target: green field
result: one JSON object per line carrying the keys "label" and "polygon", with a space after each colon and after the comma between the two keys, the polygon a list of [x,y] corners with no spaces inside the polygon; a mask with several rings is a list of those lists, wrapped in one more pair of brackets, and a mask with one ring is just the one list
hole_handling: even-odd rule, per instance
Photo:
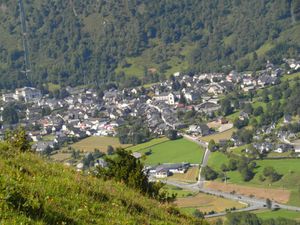
{"label": "green field", "polygon": [[163,138],[159,138],[153,139],[147,142],[133,146],[132,146],[128,148],[127,149],[127,150],[131,150],[133,152],[140,151],[144,149],[148,149],[148,148],[153,146],[164,142],[169,141],[169,139],[165,137],[161,137]]}
{"label": "green field", "polygon": [[219,152],[215,152],[211,154],[208,161],[208,166],[218,171],[222,170],[220,168],[223,163],[226,164],[228,164],[229,160],[225,154]]}
{"label": "green field", "polygon": [[275,219],[279,218],[294,219],[299,220],[300,218],[300,212],[291,211],[280,209],[281,210],[271,211],[264,211],[266,210],[254,212],[258,217],[265,220],[266,219]]}
{"label": "green field", "polygon": [[197,193],[187,190],[177,187],[170,185],[166,185],[161,189],[166,191],[170,194],[176,194],[178,199],[179,198],[186,197],[195,195]]}
{"label": "green field", "polygon": [[115,148],[120,147],[121,147],[125,148],[131,146],[129,145],[123,145],[119,142],[118,138],[112,137],[93,136],[84,139],[70,146],[74,148],[74,149],[86,152],[93,152],[95,149],[96,148],[103,152],[106,152],[108,144]]}
{"label": "green field", "polygon": [[[260,160],[256,161],[257,167],[254,172],[255,172],[255,176],[251,181],[247,182],[243,181],[242,177],[238,171],[231,171],[226,173],[228,178],[228,183],[230,183],[255,187],[283,189],[291,190],[291,194],[289,204],[294,205],[300,206],[300,159],[278,159],[274,160],[268,159],[266,160]],[[220,172],[220,167],[223,163],[227,164],[228,160],[227,156],[223,153],[215,152],[209,157],[208,165],[214,169]],[[264,167],[272,166],[279,174],[283,175],[279,181],[272,183],[267,179],[263,182],[258,178],[263,174]]]}
{"label": "green field", "polygon": [[[133,147],[134,151],[137,151],[143,153],[148,152],[150,148],[152,150],[152,154],[146,157],[145,164],[150,165],[156,165],[160,163],[177,163],[186,162],[198,164],[201,162],[204,152],[202,148],[195,143],[182,138],[177,140],[171,141],[165,141],[161,143],[157,144],[161,139],[158,142],[157,139],[153,140],[150,144],[144,143]],[[127,148],[131,150],[133,148]],[[147,147],[149,145],[152,147]],[[153,143],[156,143],[154,146]],[[152,142],[152,146],[150,145]]]}

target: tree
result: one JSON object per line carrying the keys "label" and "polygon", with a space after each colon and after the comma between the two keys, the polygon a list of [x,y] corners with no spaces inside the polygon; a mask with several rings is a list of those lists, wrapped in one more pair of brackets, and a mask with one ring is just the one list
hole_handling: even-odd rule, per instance
{"label": "tree", "polygon": [[217,178],[218,177],[218,173],[208,166],[207,166],[203,168],[202,173],[204,176],[206,180],[213,180]]}
{"label": "tree", "polygon": [[110,145],[108,145],[107,148],[107,155],[111,155],[114,154],[114,148]]}
{"label": "tree", "polygon": [[252,114],[253,112],[253,108],[251,104],[249,103],[248,103],[244,105],[244,112],[249,113],[247,114]]}
{"label": "tree", "polygon": [[221,111],[225,117],[226,116],[232,114],[234,109],[233,108],[231,105],[231,101],[227,98],[225,98],[221,103]]}
{"label": "tree", "polygon": [[237,168],[237,161],[234,159],[230,159],[228,165],[228,169],[232,171],[236,170]]}
{"label": "tree", "polygon": [[195,209],[193,213],[193,215],[194,217],[203,219],[204,217],[203,211],[202,213],[199,209]]}
{"label": "tree", "polygon": [[6,108],[5,106],[2,114],[3,120],[3,122],[6,124],[17,124],[19,121],[18,112],[17,114],[16,107],[13,105],[8,105]]}
{"label": "tree", "polygon": [[158,200],[162,202],[170,202],[175,200],[176,195],[172,194],[171,196],[165,192],[160,190],[164,185],[159,182],[151,182],[148,180],[148,176],[144,171],[144,166],[142,162],[131,155],[131,152],[117,147],[116,152],[116,157],[112,158],[105,158],[108,165],[107,168],[97,167],[97,171],[96,176],[106,179],[113,179],[119,182],[123,183],[127,186],[134,189],[147,196]]}
{"label": "tree", "polygon": [[223,172],[229,171],[228,170],[228,166],[227,168],[226,164],[223,163],[220,168]]}
{"label": "tree", "polygon": [[176,140],[178,137],[177,130],[174,130],[172,129],[168,131],[166,137],[167,135],[168,139],[172,140]]}
{"label": "tree", "polygon": [[13,131],[7,131],[6,135],[5,136],[5,140],[9,143],[11,148],[13,151],[24,152],[31,151],[31,145],[29,141],[29,139],[24,128],[20,127]]}
{"label": "tree", "polygon": [[268,103],[270,101],[269,97],[269,93],[267,89],[263,89],[262,96],[262,101],[266,103]]}
{"label": "tree", "polygon": [[213,152],[217,150],[218,148],[218,146],[212,138],[209,142],[208,147],[209,150]]}
{"label": "tree", "polygon": [[188,102],[187,101],[183,93],[180,93],[179,103],[184,105]]}
{"label": "tree", "polygon": [[281,175],[277,173],[275,169],[273,167],[269,166],[270,167],[265,167],[263,171],[263,175],[266,177],[269,177],[271,181],[271,182],[275,182],[281,179]]}
{"label": "tree", "polygon": [[268,209],[271,209],[272,207],[272,202],[268,197],[266,200],[266,205]]}
{"label": "tree", "polygon": [[254,109],[253,114],[254,116],[258,116],[262,114],[263,112],[263,107],[262,106],[258,106],[258,107]]}

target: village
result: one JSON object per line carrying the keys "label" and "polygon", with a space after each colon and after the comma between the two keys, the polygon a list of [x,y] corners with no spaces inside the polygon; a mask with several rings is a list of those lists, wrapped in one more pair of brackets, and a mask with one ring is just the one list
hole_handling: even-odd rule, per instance
{"label": "village", "polygon": [[[1,114],[0,120],[2,124],[0,132],[1,138],[4,138],[6,129],[22,125],[26,130],[33,143],[32,147],[36,152],[50,154],[54,151],[58,151],[69,143],[73,143],[92,136],[106,136],[113,137],[118,136],[117,128],[123,126],[128,117],[144,117],[145,125],[149,132],[158,136],[164,135],[169,130],[176,130],[195,137],[200,137],[225,132],[233,128],[233,122],[218,113],[221,107],[220,103],[224,95],[238,89],[246,93],[280,83],[281,76],[286,73],[285,69],[268,62],[265,70],[254,73],[249,72],[241,73],[232,70],[229,74],[219,73],[212,73],[188,75],[177,72],[168,80],[153,85],[147,88],[141,87],[120,90],[114,89],[106,90],[101,97],[95,90],[87,88],[78,88],[66,87],[65,97],[59,98],[51,98],[47,95],[42,95],[41,91],[35,88],[27,87],[17,89],[13,92],[2,93]],[[288,141],[293,134],[289,132],[280,132],[276,134],[280,143],[274,144],[268,139],[255,142],[260,139],[260,133],[271,133],[275,126],[274,124],[265,128],[255,135],[253,146],[261,152],[272,152],[283,153],[290,150],[300,153],[299,145],[295,146]],[[19,104],[23,106],[16,108],[19,123],[13,124],[7,124],[4,120],[5,107],[11,104]],[[204,122],[186,121],[180,116],[192,111],[200,115]],[[292,72],[299,69],[300,63],[290,59],[285,61]],[[229,137],[235,147],[245,144],[233,136]],[[161,166],[157,169],[163,172],[163,176],[167,175],[172,169],[167,169],[170,165],[165,167]],[[239,114],[240,120],[249,119],[249,115],[243,111]],[[186,165],[183,161],[183,166],[175,166],[180,172],[185,171]],[[290,115],[285,117],[284,123],[289,123],[291,119]],[[229,140],[220,140],[221,145]],[[80,163],[79,170],[84,167]],[[246,152],[251,151],[247,148]]]}

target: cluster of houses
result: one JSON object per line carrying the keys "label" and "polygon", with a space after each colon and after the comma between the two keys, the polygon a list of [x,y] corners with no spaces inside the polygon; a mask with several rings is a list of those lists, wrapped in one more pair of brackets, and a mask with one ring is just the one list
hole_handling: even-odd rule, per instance
{"label": "cluster of houses", "polygon": [[[151,132],[158,134],[162,134],[169,129],[179,129],[185,127],[185,124],[178,118],[177,109],[185,110],[187,111],[193,109],[204,114],[212,114],[220,109],[220,97],[228,92],[232,91],[234,87],[239,85],[243,90],[248,91],[277,83],[280,76],[284,71],[270,63],[268,63],[265,70],[258,72],[256,76],[246,73],[240,73],[233,71],[228,74],[220,73],[214,73],[196,74],[192,76],[179,73],[175,73],[173,78],[154,85],[149,88],[134,88],[121,90],[113,89],[105,91],[103,95],[99,95],[96,90],[90,89],[66,87],[67,96],[61,99],[50,98],[49,95],[43,95],[40,90],[30,87],[21,88],[9,93],[2,93],[2,107],[0,107],[0,123],[2,118],[1,113],[7,104],[14,102],[21,102],[27,107],[24,111],[19,113],[25,115],[20,118],[19,123],[26,127],[29,135],[35,143],[34,146],[36,150],[42,152],[50,148],[55,148],[55,146],[60,146],[70,139],[77,140],[90,136],[115,136],[117,133],[117,128],[125,123],[126,118],[129,116],[137,117],[142,115],[145,120],[145,124]],[[210,134],[210,129],[204,124],[196,124],[189,127],[188,131],[193,134],[196,134],[204,136]],[[0,135],[8,126],[3,124],[0,130]],[[298,65],[297,62],[291,60],[287,62],[293,63]],[[50,140],[45,137],[54,137]]]}

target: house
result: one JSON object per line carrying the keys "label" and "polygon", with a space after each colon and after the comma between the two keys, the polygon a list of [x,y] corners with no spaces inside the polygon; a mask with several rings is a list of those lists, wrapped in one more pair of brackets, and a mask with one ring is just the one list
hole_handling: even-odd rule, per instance
{"label": "house", "polygon": [[133,152],[132,155],[134,157],[137,159],[141,158],[142,156],[142,154],[138,152]]}
{"label": "house", "polygon": [[207,90],[208,93],[216,95],[224,93],[225,90],[224,87],[223,88],[220,84],[216,83],[212,83],[208,85]]}
{"label": "house", "polygon": [[201,135],[201,136],[205,136],[210,134],[210,130],[208,126],[205,124],[202,124],[198,125],[193,125],[189,126],[188,132],[192,134]]}
{"label": "house", "polygon": [[54,142],[52,141],[47,141],[49,142],[43,141],[45,142],[39,141],[41,142],[38,142],[32,145],[32,148],[36,150],[35,151],[39,152],[43,152],[49,148],[53,149],[54,147]]}
{"label": "house", "polygon": [[170,174],[170,173],[168,169],[162,168],[161,169],[157,169],[154,175],[156,178],[165,178],[171,175]]}
{"label": "house", "polygon": [[220,105],[210,102],[205,102],[201,104],[195,106],[195,110],[201,112],[207,113],[211,113],[216,111],[220,109]]}
{"label": "house", "polygon": [[157,178],[165,178],[172,174],[177,173],[178,173],[182,174],[186,172],[190,166],[190,164],[188,163],[179,163],[177,164],[163,164],[156,167],[155,170],[154,176]]}
{"label": "house", "polygon": [[178,92],[171,92],[169,93],[163,93],[159,95],[153,96],[153,100],[160,101],[162,101],[168,104],[169,105],[174,105],[178,98],[179,100],[180,96],[180,93]]}
{"label": "house", "polygon": [[12,93],[5,93],[7,94],[3,94],[2,97],[3,102],[8,102],[6,103],[11,102],[15,101],[14,94]]}
{"label": "house", "polygon": [[278,153],[282,153],[286,152],[290,150],[294,150],[294,146],[286,144],[279,144],[275,147],[274,152]]}
{"label": "house", "polygon": [[247,113],[243,111],[241,113],[240,111],[239,119],[243,121],[247,119],[249,119],[249,117],[248,113]]}
{"label": "house", "polygon": [[268,85],[274,85],[278,83],[279,81],[280,80],[276,77],[273,77],[267,74],[265,74],[261,75],[258,79],[258,80],[257,84],[261,86],[262,87],[264,87]]}
{"label": "house", "polygon": [[18,100],[24,100],[26,102],[30,102],[36,100],[38,100],[42,98],[42,94],[41,91],[35,88],[29,87],[23,87],[25,88],[20,88],[15,90],[15,99]]}
{"label": "house", "polygon": [[97,159],[94,165],[95,167],[99,166],[103,168],[107,167],[108,165],[106,161],[104,159],[100,158],[101,159]]}
{"label": "house", "polygon": [[300,153],[300,145],[295,145],[294,148],[296,153]]}
{"label": "house", "polygon": [[288,115],[284,115],[283,119],[284,121],[282,122],[286,123],[289,123],[293,120],[292,119],[291,115],[287,114]]}

